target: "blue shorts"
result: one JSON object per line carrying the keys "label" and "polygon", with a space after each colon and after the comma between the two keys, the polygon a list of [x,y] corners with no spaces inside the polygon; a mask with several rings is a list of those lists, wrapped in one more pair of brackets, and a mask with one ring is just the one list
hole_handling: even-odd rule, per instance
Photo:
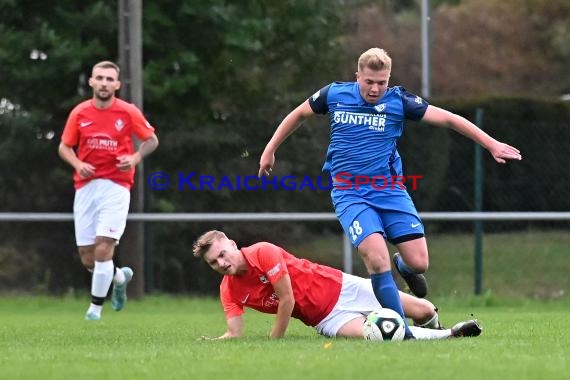
{"label": "blue shorts", "polygon": [[424,235],[424,227],[411,198],[406,190],[387,191],[377,190],[371,187],[357,189],[343,190],[333,188],[331,195],[336,214],[345,232],[354,246],[358,247],[364,239],[373,233],[381,233],[385,239],[392,243],[397,242],[399,238],[407,236],[418,238]]}

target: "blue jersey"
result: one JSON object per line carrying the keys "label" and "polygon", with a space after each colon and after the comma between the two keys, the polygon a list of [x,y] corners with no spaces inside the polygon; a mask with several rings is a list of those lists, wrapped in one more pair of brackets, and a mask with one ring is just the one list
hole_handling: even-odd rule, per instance
{"label": "blue jersey", "polygon": [[[313,112],[320,114],[330,113],[330,141],[325,162],[323,168],[323,172],[329,172],[333,177],[340,173],[350,173],[351,177],[356,175],[369,176],[385,176],[402,175],[401,162],[397,147],[397,140],[403,134],[404,119],[419,120],[423,117],[428,106],[427,102],[419,96],[409,93],[402,87],[398,86],[389,88],[377,104],[369,104],[360,95],[358,82],[334,82],[322,88],[308,99]],[[344,174],[342,178],[350,178]]]}

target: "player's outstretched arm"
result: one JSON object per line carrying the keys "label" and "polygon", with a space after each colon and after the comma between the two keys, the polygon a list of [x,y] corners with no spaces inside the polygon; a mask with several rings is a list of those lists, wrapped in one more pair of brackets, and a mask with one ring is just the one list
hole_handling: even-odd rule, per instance
{"label": "player's outstretched arm", "polygon": [[304,119],[314,114],[307,100],[292,111],[286,116],[277,128],[272,137],[266,146],[261,156],[260,160],[258,176],[261,177],[265,175],[269,175],[275,163],[275,153],[280,145],[299,127]]}
{"label": "player's outstretched arm", "polygon": [[509,145],[496,140],[468,120],[458,115],[438,107],[429,105],[422,120],[426,122],[437,126],[451,128],[476,142],[488,150],[497,163],[504,163],[508,160],[521,160],[522,157],[518,149]]}

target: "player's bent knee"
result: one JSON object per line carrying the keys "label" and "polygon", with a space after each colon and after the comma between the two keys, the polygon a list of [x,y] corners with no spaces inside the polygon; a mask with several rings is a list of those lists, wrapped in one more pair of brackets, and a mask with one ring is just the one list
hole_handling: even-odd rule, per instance
{"label": "player's bent knee", "polygon": [[80,246],[79,248],[78,246],[78,251],[80,258],[82,264],[86,269],[91,270],[94,268],[94,246]]}
{"label": "player's bent knee", "polygon": [[425,299],[420,299],[420,306],[418,309],[418,316],[420,320],[427,320],[433,317],[433,316],[436,312],[436,307],[429,301]]}
{"label": "player's bent knee", "polygon": [[408,267],[412,269],[415,273],[424,273],[428,270],[429,266],[429,259],[427,255],[428,254],[424,255],[416,255],[409,258],[407,257],[404,258],[404,261]]}
{"label": "player's bent knee", "polygon": [[417,273],[424,273],[428,270],[429,266],[429,262],[426,258],[426,260],[421,262],[413,268],[416,272]]}
{"label": "player's bent knee", "polygon": [[391,269],[391,262],[387,246],[383,238],[377,234],[372,234],[364,240],[358,247],[358,251],[369,273],[381,273]]}
{"label": "player's bent knee", "polygon": [[96,261],[101,261],[112,260],[116,243],[115,239],[110,238],[106,237],[97,236],[95,242],[94,257]]}
{"label": "player's bent knee", "polygon": [[360,252],[363,261],[369,273],[382,273],[390,270],[391,269],[389,257],[384,257],[383,255],[376,253],[368,253]]}
{"label": "player's bent knee", "polygon": [[81,256],[81,260],[82,264],[85,268],[89,270],[93,270],[94,268],[94,261],[93,257]]}

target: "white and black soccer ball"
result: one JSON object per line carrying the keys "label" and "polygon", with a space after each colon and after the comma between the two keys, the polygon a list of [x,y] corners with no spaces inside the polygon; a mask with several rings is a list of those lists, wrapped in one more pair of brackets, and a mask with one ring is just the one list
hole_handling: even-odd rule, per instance
{"label": "white and black soccer ball", "polygon": [[363,327],[363,335],[366,340],[381,341],[401,341],[404,339],[405,331],[405,325],[401,316],[394,310],[386,308],[381,308],[370,313],[365,319]]}

